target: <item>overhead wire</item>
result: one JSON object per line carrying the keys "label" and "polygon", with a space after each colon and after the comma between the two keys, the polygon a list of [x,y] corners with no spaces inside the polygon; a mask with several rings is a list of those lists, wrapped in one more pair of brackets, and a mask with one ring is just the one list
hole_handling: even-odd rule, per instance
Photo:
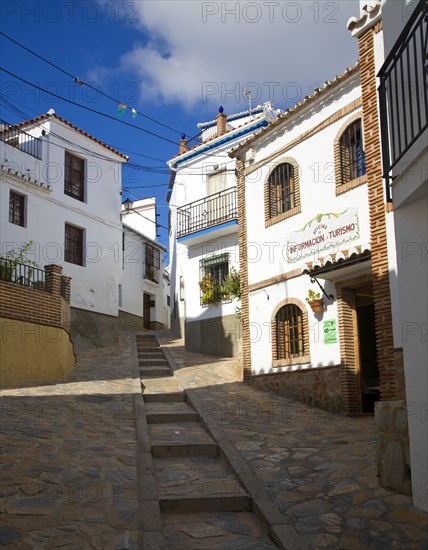
{"label": "overhead wire", "polygon": [[[118,100],[112,96],[87,83],[82,81],[77,77],[68,71],[39,54],[6,34],[0,30],[0,35],[4,36],[5,38],[26,51],[36,57],[73,79],[73,82],[77,80],[87,87],[95,91],[101,95],[111,100],[116,103],[123,103],[122,101]],[[147,119],[172,131],[181,135],[183,133],[176,129],[149,116],[136,110],[135,110],[137,114]]]}

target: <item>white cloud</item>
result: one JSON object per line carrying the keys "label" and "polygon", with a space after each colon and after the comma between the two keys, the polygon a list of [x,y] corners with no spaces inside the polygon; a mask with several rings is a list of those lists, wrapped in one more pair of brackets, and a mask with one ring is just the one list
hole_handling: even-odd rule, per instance
{"label": "white cloud", "polygon": [[136,44],[133,49],[122,56],[119,63],[119,70],[133,74],[140,82],[144,99],[165,103],[176,102],[187,109],[201,102],[223,104],[228,112],[236,111],[237,105],[244,106],[242,94],[249,82],[255,104],[271,99],[275,100],[275,106],[284,108],[302,99],[311,85],[321,84],[357,61],[357,42],[345,28],[348,18],[359,13],[359,0],[324,0],[247,2],[243,1],[213,2],[166,0],[137,2],[136,14],[144,43]]}

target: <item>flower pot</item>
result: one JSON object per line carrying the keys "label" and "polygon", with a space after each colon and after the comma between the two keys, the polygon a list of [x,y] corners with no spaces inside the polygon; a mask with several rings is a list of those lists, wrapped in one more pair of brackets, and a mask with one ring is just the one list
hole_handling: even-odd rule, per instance
{"label": "flower pot", "polygon": [[314,313],[320,313],[323,311],[324,307],[323,300],[321,299],[316,299],[318,300],[313,300],[309,302],[309,304]]}

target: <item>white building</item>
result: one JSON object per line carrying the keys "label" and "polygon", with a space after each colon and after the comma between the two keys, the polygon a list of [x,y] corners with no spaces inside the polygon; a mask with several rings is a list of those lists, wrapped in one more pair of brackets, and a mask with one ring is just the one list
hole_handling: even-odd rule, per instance
{"label": "white building", "polygon": [[[228,158],[227,151],[241,142],[276,118],[277,113],[268,103],[251,111],[247,111],[227,117],[220,107],[216,120],[197,125],[202,129],[201,141],[194,146],[182,138],[179,154],[168,162],[172,173],[168,194],[170,209],[170,252],[172,313],[171,326],[176,333],[184,337],[186,349],[224,356],[234,356],[240,351],[240,321],[236,313],[238,300],[222,289],[226,276],[234,269],[239,270],[237,207],[235,172],[235,161]],[[211,288],[200,288],[206,282]]]}
{"label": "white building", "polygon": [[360,14],[348,22],[348,27],[360,41],[374,29],[384,28],[377,33],[378,44],[375,71],[378,76],[380,122],[382,138],[383,174],[385,181],[388,208],[394,212],[395,242],[397,268],[393,272],[398,290],[398,308],[393,318],[394,338],[402,350],[404,367],[403,395],[382,412],[383,424],[388,425],[389,433],[384,434],[384,452],[397,455],[397,440],[403,448],[400,423],[396,425],[394,415],[398,417],[398,409],[407,412],[412,489],[414,505],[428,511],[428,442],[427,419],[428,378],[427,317],[427,288],[428,274],[427,263],[428,165],[427,42],[428,8],[425,0],[400,2],[386,0],[382,2],[361,3]]}
{"label": "white building", "polygon": [[[121,168],[127,157],[50,111],[46,114],[13,126],[2,125],[0,136],[1,183],[0,188],[0,224],[1,256],[5,256],[11,248],[19,248],[23,243],[34,242],[33,250],[27,256],[42,266],[55,263],[63,265],[63,274],[72,278],[71,293],[72,332],[74,343],[89,340],[96,345],[109,344],[117,338],[119,302],[119,290],[122,285],[123,239],[121,216]],[[140,268],[145,260],[142,254],[139,258]],[[136,293],[144,293],[140,286],[136,286]]]}
{"label": "white building", "polygon": [[156,241],[157,220],[156,215],[156,203],[154,197],[133,202],[132,207],[126,211],[127,201],[122,209],[123,241],[123,267],[119,309],[120,326],[129,330],[149,329],[154,330],[166,328],[165,318],[168,313],[166,309],[166,289],[164,279],[164,255],[167,249]]}

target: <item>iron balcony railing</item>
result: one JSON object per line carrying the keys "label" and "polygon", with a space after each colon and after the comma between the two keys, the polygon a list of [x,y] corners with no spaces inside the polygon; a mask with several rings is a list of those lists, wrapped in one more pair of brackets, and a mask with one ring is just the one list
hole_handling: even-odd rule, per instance
{"label": "iron balcony railing", "polygon": [[13,147],[38,159],[41,159],[41,140],[8,124],[2,120],[0,120],[0,140]]}
{"label": "iron balcony railing", "polygon": [[45,279],[45,271],[42,269],[36,268],[32,266],[20,263],[16,263],[15,261],[4,258],[0,258],[0,280],[17,284],[40,290],[46,290]]}
{"label": "iron balcony railing", "polygon": [[237,218],[237,200],[236,187],[213,194],[203,199],[188,204],[177,209],[177,238],[218,225]]}
{"label": "iron balcony railing", "polygon": [[400,174],[393,173],[393,170],[411,147],[426,131],[428,126],[427,115],[428,104],[427,95],[428,43],[428,5],[427,0],[420,0],[390,53],[386,59],[378,75],[380,79],[379,91],[380,114],[382,145],[383,167],[383,175],[385,179],[387,201],[392,201],[390,186],[392,179]]}

